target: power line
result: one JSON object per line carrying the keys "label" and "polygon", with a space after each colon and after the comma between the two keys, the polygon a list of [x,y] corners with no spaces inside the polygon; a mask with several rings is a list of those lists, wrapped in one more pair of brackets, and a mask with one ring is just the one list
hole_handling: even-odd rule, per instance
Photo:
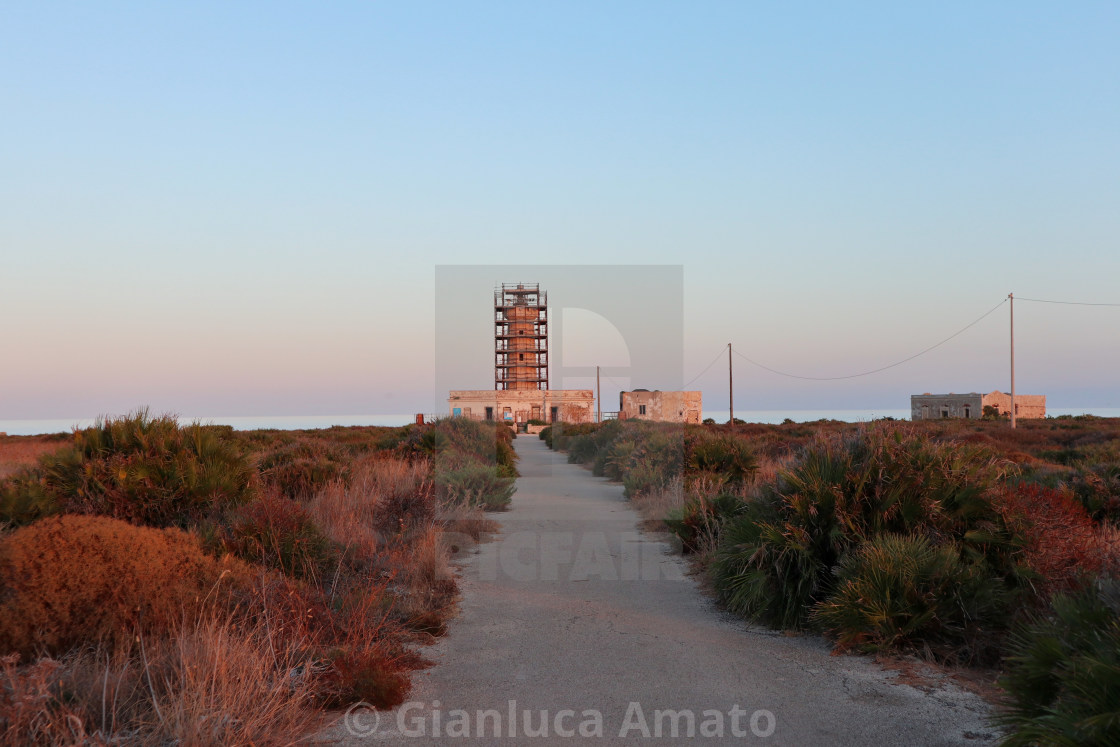
{"label": "power line", "polygon": [[1069,301],[1038,299],[1019,297],[1014,298],[1018,301],[1023,301],[1043,303],[1067,305],[1091,306],[1112,307],[1120,307],[1120,303],[1096,303]]}
{"label": "power line", "polygon": [[1004,298],[998,304],[970,323],[948,337],[906,358],[882,367],[871,370],[849,375],[829,377],[802,376],[781,371],[767,366],[751,359],[741,353],[737,350],[733,350],[734,354],[755,366],[775,374],[790,378],[817,381],[831,381],[851,379],[874,374],[893,368],[915,359],[945,344],[977,324],[1000,308],[1008,299]]}
{"label": "power line", "polygon": [[716,362],[722,358],[723,354],[723,350],[721,349],[714,359],[698,374],[682,386],[682,390],[686,388],[706,373]]}

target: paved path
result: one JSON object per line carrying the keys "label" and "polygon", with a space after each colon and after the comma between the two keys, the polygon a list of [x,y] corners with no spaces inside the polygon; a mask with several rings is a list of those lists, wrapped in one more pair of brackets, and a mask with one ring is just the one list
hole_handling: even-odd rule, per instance
{"label": "paved path", "polygon": [[[450,635],[427,652],[437,665],[416,675],[412,702],[393,712],[375,714],[358,709],[326,735],[342,744],[535,744],[602,742],[614,744],[680,743],[690,734],[702,744],[835,745],[912,745],[985,744],[996,736],[984,722],[989,710],[979,698],[948,684],[929,694],[892,681],[895,676],[862,657],[831,656],[823,640],[758,630],[719,611],[686,575],[686,565],[656,536],[639,532],[636,514],[623,499],[622,489],[571,465],[533,436],[516,439],[521,475],[511,511],[498,515],[503,534],[463,560],[461,614],[451,622]],[[466,727],[472,738],[459,738]]]}

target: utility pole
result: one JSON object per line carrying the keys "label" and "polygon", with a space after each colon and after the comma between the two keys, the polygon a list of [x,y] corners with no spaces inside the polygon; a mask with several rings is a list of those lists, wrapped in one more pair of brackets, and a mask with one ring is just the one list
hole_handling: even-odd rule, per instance
{"label": "utility pole", "polygon": [[597,364],[596,368],[597,410],[597,421],[595,422],[602,423],[601,397],[600,372],[600,368]]}
{"label": "utility pole", "polygon": [[1015,377],[1014,331],[1014,314],[1013,293],[1009,293],[1010,307],[1010,365],[1011,387],[1010,395],[1011,399],[1010,425],[1012,429],[1016,428]]}
{"label": "utility pole", "polygon": [[732,345],[729,341],[728,346],[729,378],[729,425],[733,430],[734,426],[733,390],[732,359]]}

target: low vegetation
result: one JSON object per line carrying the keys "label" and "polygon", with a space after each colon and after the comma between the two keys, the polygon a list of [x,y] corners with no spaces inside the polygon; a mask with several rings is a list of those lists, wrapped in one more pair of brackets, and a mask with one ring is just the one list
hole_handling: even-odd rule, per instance
{"label": "low vegetation", "polygon": [[1120,423],[1089,417],[1021,421],[1015,431],[999,420],[855,425],[829,421],[775,425],[687,426],[634,422],[546,429],[540,436],[575,462],[622,483],[650,527],[672,531],[727,610],[782,629],[819,632],[831,638],[837,650],[916,655],[945,663],[998,668],[1011,706],[1002,718],[1009,744],[1108,744],[1120,741],[1119,639],[1120,515]]}
{"label": "low vegetation", "polygon": [[32,459],[9,438],[0,443],[0,467],[15,453],[0,489],[0,663],[0,744],[270,744],[299,742],[328,709],[364,701],[383,708],[401,703],[411,688],[411,673],[425,665],[421,645],[446,632],[458,590],[449,562],[452,551],[493,529],[481,511],[508,507],[517,469],[510,435],[505,427],[457,420],[400,428],[335,428],[318,431],[234,431],[226,427],[178,424],[175,418],[139,411],[57,439],[35,438]]}

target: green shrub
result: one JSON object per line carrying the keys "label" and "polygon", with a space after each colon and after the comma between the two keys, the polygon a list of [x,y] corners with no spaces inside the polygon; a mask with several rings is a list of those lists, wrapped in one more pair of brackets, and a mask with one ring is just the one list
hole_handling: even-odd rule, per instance
{"label": "green shrub", "polygon": [[1052,601],[1052,611],[1027,623],[1012,637],[1005,663],[1006,674],[1001,683],[1010,697],[1012,704],[998,721],[1011,732],[1003,744],[1015,747],[1042,744],[1079,745],[1120,745],[1120,590],[1116,581],[1107,581],[1076,594],[1055,596]]}
{"label": "green shrub", "polygon": [[567,445],[568,457],[568,462],[575,464],[583,464],[593,460],[596,456],[598,448],[595,440],[590,434],[585,435],[578,435],[570,438]]}
{"label": "green shrub", "polygon": [[710,439],[703,439],[692,445],[689,461],[689,466],[692,470],[720,475],[730,485],[738,485],[748,481],[758,469],[757,460],[745,440],[729,436],[723,436]]}
{"label": "green shrub", "polygon": [[1002,582],[994,577],[982,563],[965,563],[956,544],[935,545],[928,537],[884,534],[869,541],[843,558],[837,571],[838,586],[828,598],[813,610],[812,619],[834,637],[840,649],[857,648],[863,651],[911,649],[920,646],[938,646],[949,658],[967,649],[973,658],[980,658],[984,652],[977,651],[981,623],[1002,622],[1008,615],[1008,594]]}
{"label": "green shrub", "polygon": [[205,605],[225,600],[228,593],[249,587],[252,574],[248,566],[232,558],[218,560],[206,554],[197,538],[180,530],[140,527],[106,517],[66,515],[42,519],[0,539],[0,652],[17,652],[28,655],[42,651],[60,653],[74,646],[127,639],[141,632],[165,632],[182,622],[184,615],[193,615]]}
{"label": "green shrub", "polygon": [[45,516],[51,515],[59,511],[57,502],[47,489],[40,469],[33,467],[24,469],[4,480],[0,480],[0,523],[7,523],[17,526],[25,525]]}
{"label": "green shrub", "polygon": [[1085,507],[1093,518],[1099,521],[1107,521],[1120,526],[1120,463],[1113,462],[1092,465],[1075,474],[1070,484],[1076,497]]}
{"label": "green shrub", "polygon": [[832,570],[848,551],[883,533],[928,536],[937,542],[958,542],[967,561],[986,559],[997,573],[1010,574],[1014,567],[1014,547],[992,502],[993,489],[1006,467],[984,450],[971,445],[938,443],[883,426],[843,439],[821,438],[809,445],[795,462],[772,482],[761,485],[747,513],[728,522],[712,570],[717,592],[734,612],[784,627],[803,627],[812,608],[833,592],[836,580]]}
{"label": "green shrub", "polygon": [[726,521],[744,508],[744,501],[736,495],[722,494],[715,496],[702,496],[689,500],[683,507],[672,512],[664,520],[670,531],[680,539],[683,552],[688,553],[696,552],[713,547],[717,544],[722,528]]}
{"label": "green shrub", "polygon": [[446,504],[459,506],[478,507],[493,511],[506,509],[511,501],[515,487],[513,478],[501,476],[497,467],[475,464],[452,470],[437,470],[435,480],[436,494],[440,501]]}
{"label": "green shrub", "polygon": [[16,484],[13,495],[5,491],[4,504],[27,516],[55,512],[103,515],[153,526],[187,526],[220,509],[245,502],[254,494],[255,472],[224,429],[196,424],[180,427],[173,416],[150,417],[145,409],[118,419],[99,419],[93,427],[75,433],[73,446],[40,457],[39,481]]}
{"label": "green shrub", "polygon": [[265,453],[257,464],[264,484],[275,488],[283,496],[298,500],[306,500],[323,487],[335,481],[349,482],[349,464],[353,457],[340,445],[314,438],[307,438],[283,444]]}

